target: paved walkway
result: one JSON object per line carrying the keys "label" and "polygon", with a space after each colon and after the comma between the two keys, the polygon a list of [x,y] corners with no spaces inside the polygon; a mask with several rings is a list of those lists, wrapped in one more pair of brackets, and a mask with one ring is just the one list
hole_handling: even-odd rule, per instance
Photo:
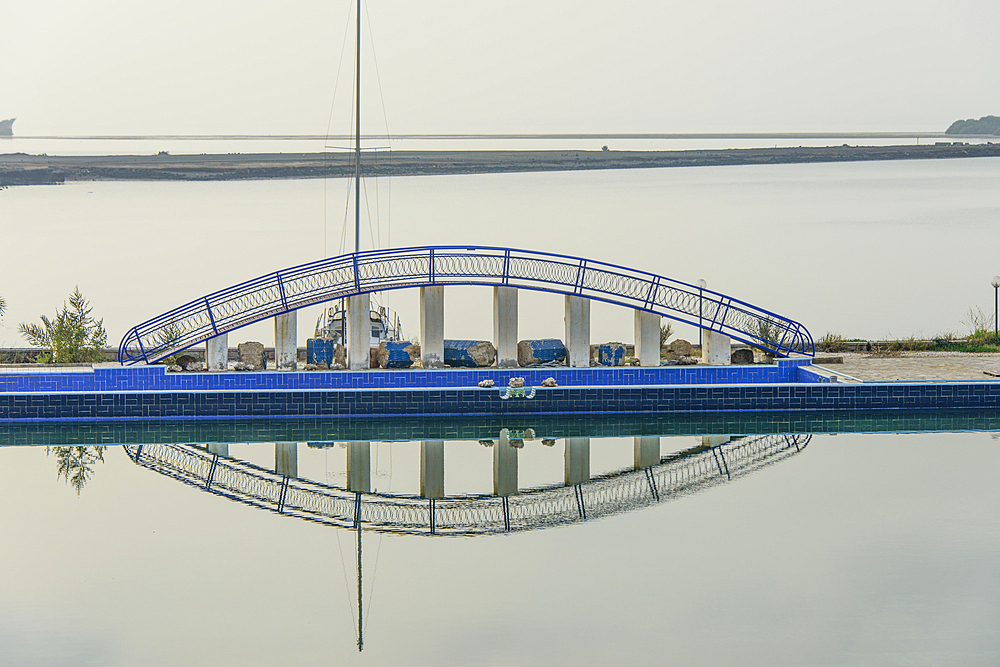
{"label": "paved walkway", "polygon": [[845,374],[864,381],[950,380],[1000,380],[985,374],[984,371],[1000,374],[1000,353],[922,352],[902,352],[895,356],[875,356],[864,353],[841,353],[816,355],[843,357],[844,364],[818,365],[835,372]]}

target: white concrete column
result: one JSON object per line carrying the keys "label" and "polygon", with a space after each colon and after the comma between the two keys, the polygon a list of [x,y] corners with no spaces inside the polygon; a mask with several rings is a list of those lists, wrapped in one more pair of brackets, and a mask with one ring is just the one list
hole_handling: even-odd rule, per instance
{"label": "white concrete column", "polygon": [[730,337],[720,333],[703,329],[702,334],[702,362],[713,366],[730,365],[732,352],[731,347],[731,341]]}
{"label": "white concrete column", "polygon": [[294,371],[297,367],[297,314],[295,310],[275,317],[274,321],[275,333],[275,359],[277,371]]}
{"label": "white concrete column", "polygon": [[349,491],[366,493],[371,491],[370,450],[370,442],[349,442],[347,452],[347,486]]}
{"label": "white concrete column", "polygon": [[517,355],[518,335],[518,291],[516,287],[498,286],[493,289],[493,341],[497,351],[497,367],[502,368],[518,367]]}
{"label": "white concrete column", "polygon": [[420,452],[420,495],[424,498],[444,498],[444,441],[422,441]]}
{"label": "white concrete column", "polygon": [[660,315],[636,309],[634,313],[634,356],[639,359],[640,366],[660,366]]}
{"label": "white concrete column", "polygon": [[634,469],[638,470],[658,464],[660,460],[660,438],[657,436],[636,436],[634,439]]}
{"label": "white concrete column", "polygon": [[274,469],[276,473],[290,477],[297,477],[297,442],[277,442],[275,445],[275,462]]}
{"label": "white concrete column", "polygon": [[217,336],[206,341],[206,364],[207,370],[215,372],[228,370],[228,334],[224,333]]}
{"label": "white concrete column", "polygon": [[565,344],[567,348],[567,365],[571,367],[590,367],[590,300],[583,297],[566,295],[565,300]]}
{"label": "white concrete column", "polygon": [[580,484],[590,479],[590,438],[565,438],[564,473],[564,484],[569,485]]}
{"label": "white concrete column", "polygon": [[507,496],[516,494],[518,489],[517,448],[511,446],[508,429],[502,429],[498,440],[493,448],[493,470],[494,494],[500,496]]}
{"label": "white concrete column", "polygon": [[229,444],[207,444],[206,448],[209,453],[220,456],[229,457]]}
{"label": "white concrete column", "polygon": [[345,341],[347,346],[348,366],[350,370],[366,370],[370,368],[371,327],[370,310],[370,294],[364,294],[346,298],[346,332]]}
{"label": "white concrete column", "polygon": [[420,343],[422,364],[423,368],[442,368],[444,364],[444,286],[439,286],[420,287]]}

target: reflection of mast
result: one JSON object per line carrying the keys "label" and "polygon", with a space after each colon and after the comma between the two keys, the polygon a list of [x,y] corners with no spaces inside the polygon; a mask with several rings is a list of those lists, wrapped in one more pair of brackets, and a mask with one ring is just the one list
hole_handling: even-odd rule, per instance
{"label": "reflection of mast", "polygon": [[355,522],[357,534],[357,588],[358,610],[358,647],[360,653],[363,649],[363,609],[362,576],[362,547],[361,510],[361,492],[356,492]]}

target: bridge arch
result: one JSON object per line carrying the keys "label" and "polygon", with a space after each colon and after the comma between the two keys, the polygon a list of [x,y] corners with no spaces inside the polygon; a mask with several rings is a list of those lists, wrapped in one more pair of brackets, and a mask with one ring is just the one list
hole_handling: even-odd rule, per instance
{"label": "bridge arch", "polygon": [[196,299],[129,329],[120,343],[118,357],[121,364],[154,363],[211,338],[304,307],[361,294],[414,287],[444,285],[506,286],[583,297],[652,313],[718,333],[783,357],[796,353],[814,355],[813,338],[802,324],[724,294],[648,272],[574,256],[508,248],[480,246],[426,246],[362,251],[328,258],[270,273]]}

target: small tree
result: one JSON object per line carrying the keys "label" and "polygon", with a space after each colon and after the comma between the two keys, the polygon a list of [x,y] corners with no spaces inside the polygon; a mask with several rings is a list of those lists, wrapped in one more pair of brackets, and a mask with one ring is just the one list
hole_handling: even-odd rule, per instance
{"label": "small tree", "polygon": [[55,453],[57,464],[57,479],[63,479],[75,489],[78,496],[93,474],[93,466],[97,463],[103,463],[106,446],[59,446],[46,449],[47,454]]}
{"label": "small tree", "polygon": [[660,331],[660,347],[665,346],[670,337],[673,336],[672,323],[668,321],[665,323],[661,322],[659,327]]}
{"label": "small tree", "polygon": [[69,297],[69,304],[64,303],[62,310],[56,312],[55,317],[51,320],[44,315],[40,317],[42,325],[22,323],[18,327],[19,333],[33,346],[48,350],[47,359],[43,354],[42,361],[67,363],[99,361],[107,342],[107,335],[103,325],[103,319],[95,320],[91,315],[92,308],[77,286]]}
{"label": "small tree", "polygon": [[4,313],[6,308],[6,304],[4,299],[0,296],[0,317],[2,317]]}

